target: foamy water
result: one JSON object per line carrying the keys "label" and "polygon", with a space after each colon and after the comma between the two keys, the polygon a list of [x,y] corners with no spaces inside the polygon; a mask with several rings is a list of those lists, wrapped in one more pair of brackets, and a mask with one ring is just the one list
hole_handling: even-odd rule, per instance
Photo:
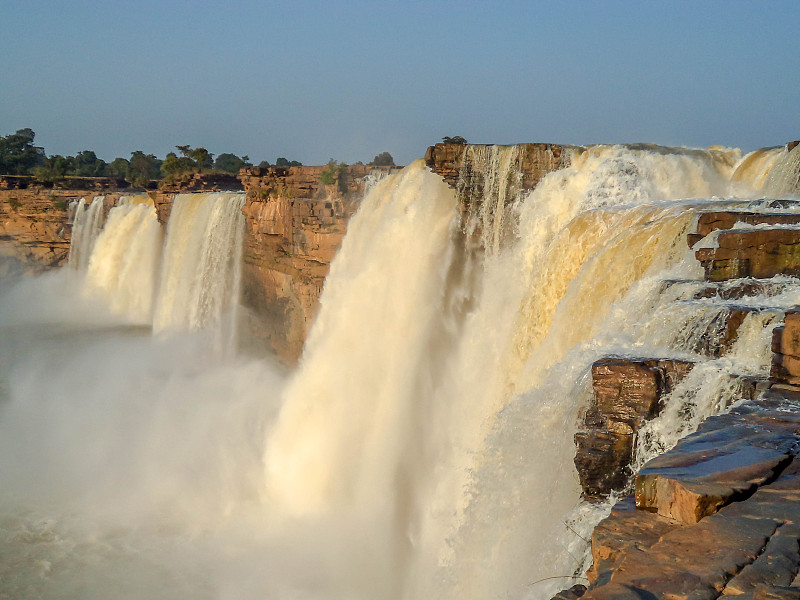
{"label": "foamy water", "polygon": [[[361,204],[330,272],[302,360],[292,373],[270,358],[254,359],[219,351],[221,336],[229,350],[238,289],[243,194],[196,194],[177,198],[164,241],[152,207],[145,200],[115,206],[92,242],[85,269],[68,269],[23,281],[0,298],[0,524],[0,597],[15,598],[363,598],[547,598],[583,575],[591,529],[609,507],[583,505],[574,465],[573,437],[591,393],[590,364],[605,355],[685,358],[697,363],[646,430],[639,460],[667,447],[740,396],[737,375],[763,376],[768,368],[770,331],[800,298],[797,279],[777,278],[744,303],[757,310],[745,318],[734,345],[723,355],[708,355],[709,343],[732,304],[719,298],[695,298],[705,284],[685,237],[700,209],[744,206],[743,198],[758,197],[786,158],[775,150],[743,158],[730,149],[695,150],[613,146],[574,149],[566,167],[547,176],[531,194],[518,191],[514,147],[469,149],[485,174],[487,200],[461,215],[454,192],[418,162],[376,184]],[[476,232],[487,251],[475,249]]]}

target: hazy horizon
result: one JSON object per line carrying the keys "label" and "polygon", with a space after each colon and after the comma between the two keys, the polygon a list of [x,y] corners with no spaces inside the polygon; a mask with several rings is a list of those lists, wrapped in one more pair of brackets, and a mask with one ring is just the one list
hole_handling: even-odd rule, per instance
{"label": "hazy horizon", "polygon": [[407,164],[444,136],[460,135],[475,143],[551,142],[569,144],[644,142],[700,147],[719,144],[750,150],[800,138],[800,57],[789,47],[800,18],[794,2],[775,2],[765,6],[741,2],[674,2],[667,5],[626,2],[578,3],[507,2],[496,4],[439,2],[369,3],[358,1],[340,7],[313,1],[271,6],[233,1],[222,10],[210,3],[158,3],[146,0],[132,10],[113,3],[16,3],[5,7],[3,23],[9,34],[0,39],[1,136],[29,126],[48,154],[73,154],[88,148],[107,161],[139,149],[162,157],[179,143],[206,147],[210,152],[245,154],[256,163],[281,156],[308,164],[323,164],[330,158],[347,162],[367,161],[388,150],[399,164]]}

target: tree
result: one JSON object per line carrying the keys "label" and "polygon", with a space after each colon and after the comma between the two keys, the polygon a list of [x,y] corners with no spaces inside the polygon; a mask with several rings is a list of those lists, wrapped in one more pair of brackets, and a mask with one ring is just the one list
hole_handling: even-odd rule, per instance
{"label": "tree", "polygon": [[441,139],[444,144],[459,144],[464,145],[468,143],[464,137],[460,136],[456,136],[452,137],[446,136]]}
{"label": "tree", "polygon": [[36,134],[29,128],[24,128],[4,137],[0,136],[0,173],[4,174],[23,175],[30,174],[33,168],[38,165],[43,165],[45,156],[43,148],[32,145]]}
{"label": "tree", "polygon": [[395,166],[393,158],[389,152],[382,152],[374,157],[372,161],[368,164],[371,166]]}
{"label": "tree", "polygon": [[34,175],[38,180],[52,182],[64,177],[73,167],[74,157],[65,157],[61,155],[54,155],[43,159],[43,164],[34,170]]}
{"label": "tree", "polygon": [[187,156],[178,157],[174,152],[167,153],[167,155],[161,165],[161,171],[168,179],[173,180],[186,173],[190,173],[194,171],[196,167],[196,163]]}
{"label": "tree", "polygon": [[146,154],[142,151],[134,151],[131,155],[126,176],[126,180],[132,184],[139,187],[148,187],[151,180],[159,178],[162,162],[155,156],[151,154]]}
{"label": "tree", "polygon": [[223,153],[218,155],[214,163],[214,169],[220,172],[234,174],[238,173],[241,168],[245,166],[249,157],[245,156],[241,158],[231,153]]}
{"label": "tree", "polygon": [[328,162],[325,168],[321,171],[319,180],[321,184],[326,185],[331,185],[335,182],[337,173],[337,161],[331,158]]}
{"label": "tree", "polygon": [[111,163],[107,164],[105,168],[105,176],[113,178],[123,179],[126,177],[129,166],[129,160],[119,157],[114,159]]}
{"label": "tree", "polygon": [[212,168],[213,164],[212,157],[213,159],[213,154],[209,153],[208,150],[202,147],[197,147],[199,148],[192,149],[188,152],[188,156],[193,160],[194,160],[197,167],[197,171],[201,172]]}
{"label": "tree", "polygon": [[67,174],[72,175],[86,177],[99,177],[103,175],[106,165],[105,161],[97,157],[94,151],[87,150],[83,150],[74,157],[71,171]]}
{"label": "tree", "polygon": [[301,162],[294,160],[290,161],[283,157],[278,157],[275,162],[275,166],[284,167],[298,166],[302,166]]}

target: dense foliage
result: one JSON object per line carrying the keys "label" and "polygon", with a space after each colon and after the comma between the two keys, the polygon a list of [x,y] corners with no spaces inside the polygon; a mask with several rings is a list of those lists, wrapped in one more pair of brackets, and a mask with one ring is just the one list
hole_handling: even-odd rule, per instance
{"label": "dense foliage", "polygon": [[0,173],[15,175],[29,175],[35,166],[42,164],[44,157],[44,149],[33,145],[35,134],[32,129],[26,128],[18,130],[14,133],[4,137],[0,136]]}
{"label": "dense foliage", "polygon": [[382,152],[374,157],[372,161],[368,165],[375,166],[395,166],[394,160],[389,152]]}
{"label": "dense foliage", "polygon": [[[125,180],[138,187],[149,187],[154,180],[174,181],[192,173],[214,172],[235,175],[244,167],[252,166],[248,155],[238,156],[232,153],[222,153],[216,157],[204,147],[192,147],[188,145],[176,145],[177,152],[169,152],[163,160],[139,150],[132,152],[129,159],[118,157],[109,163],[101,159],[91,150],[82,150],[74,156],[46,155],[44,149],[33,144],[35,135],[33,130],[26,128],[4,137],[0,136],[0,175],[32,175],[41,181],[52,182],[65,177],[106,177]],[[321,174],[321,182],[328,186],[338,181],[342,185],[347,165],[331,159]],[[379,166],[394,166],[394,160],[389,152],[381,152],[368,165]],[[278,157],[273,165],[280,167],[303,166],[300,161]],[[263,160],[259,166],[270,167],[269,161]]]}

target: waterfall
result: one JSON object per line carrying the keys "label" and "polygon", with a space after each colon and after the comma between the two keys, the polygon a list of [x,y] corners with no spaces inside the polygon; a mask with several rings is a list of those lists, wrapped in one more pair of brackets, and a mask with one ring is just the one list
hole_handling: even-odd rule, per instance
{"label": "waterfall", "polygon": [[154,331],[187,330],[203,328],[220,321],[226,313],[232,320],[238,298],[241,258],[241,246],[244,224],[242,209],[245,199],[244,193],[217,193],[177,194],[167,229],[158,295],[153,323]]}
{"label": "waterfall", "polygon": [[[320,313],[310,335],[302,362],[287,388],[280,417],[269,436],[265,455],[269,503],[300,518],[347,518],[354,528],[381,525],[380,543],[368,536],[370,547],[353,550],[363,560],[367,551],[370,576],[350,585],[366,585],[367,597],[487,597],[524,594],[532,581],[580,569],[585,544],[562,526],[581,505],[572,463],[577,416],[589,392],[585,375],[592,362],[605,353],[700,356],[698,340],[685,332],[695,311],[673,309],[675,299],[663,281],[677,276],[699,278],[702,270],[690,260],[685,235],[697,209],[717,201],[708,198],[754,193],[731,183],[736,153],[641,147],[602,146],[574,150],[568,166],[546,176],[532,193],[520,196],[514,147],[467,148],[485,186],[481,203],[468,207],[466,236],[479,232],[485,252],[479,261],[464,259],[461,212],[453,209],[455,194],[417,164],[377,188],[362,204],[326,282]],[[530,590],[537,597],[558,586],[557,582]],[[706,327],[712,329],[719,307],[708,312]],[[636,303],[649,293],[651,304]],[[457,195],[470,184],[462,180]]]}
{"label": "waterfall", "polygon": [[[748,378],[765,376],[770,363],[770,334],[788,307],[800,304],[800,281],[777,276],[746,297],[732,300],[726,283],[710,291],[686,238],[700,211],[710,209],[767,210],[768,203],[749,203],[772,188],[771,180],[794,169],[792,154],[775,148],[746,155],[723,147],[700,150],[634,145],[566,148],[561,168],[547,174],[532,191],[524,191],[518,146],[467,146],[470,163],[453,190],[418,161],[374,184],[361,203],[325,282],[320,309],[299,365],[291,374],[262,360],[209,351],[199,330],[221,323],[223,332],[235,315],[243,233],[242,193],[176,195],[163,246],[155,212],[145,199],[123,201],[112,210],[86,264],[86,286],[118,312],[172,336],[139,337],[112,329],[87,335],[16,325],[33,301],[72,305],[62,318],[76,329],[82,300],[51,291],[54,279],[33,280],[41,288],[17,291],[0,301],[0,416],[0,541],[0,579],[16,597],[103,597],[113,588],[120,596],[166,598],[275,598],[413,600],[420,598],[548,598],[584,572],[590,532],[608,506],[583,504],[573,462],[575,433],[591,394],[591,364],[602,357],[677,358],[696,364],[665,400],[665,409],[640,433],[639,462],[669,447],[707,416],[736,403]],[[719,352],[710,341],[724,337],[727,315],[747,308],[735,339]]]}
{"label": "waterfall", "polygon": [[125,315],[137,322],[149,324],[152,318],[152,310],[162,239],[161,230],[152,201],[146,196],[123,196],[116,207],[112,208],[102,231],[98,237],[89,261],[87,275],[87,286],[90,292],[99,292],[106,297],[113,312]]}
{"label": "waterfall", "polygon": [[104,215],[104,196],[96,196],[88,205],[83,197],[78,202],[73,221],[72,231],[68,261],[71,266],[79,271],[83,272],[87,269],[93,248],[102,228]]}

